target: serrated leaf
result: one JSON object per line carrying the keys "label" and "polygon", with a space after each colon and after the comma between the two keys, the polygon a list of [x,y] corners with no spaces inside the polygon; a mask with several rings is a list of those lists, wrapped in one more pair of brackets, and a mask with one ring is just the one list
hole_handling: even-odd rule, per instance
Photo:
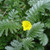
{"label": "serrated leaf", "polygon": [[47,35],[43,33],[44,34],[39,34],[39,40],[41,41],[40,44],[42,44],[44,46],[48,43],[48,39]]}
{"label": "serrated leaf", "polygon": [[21,50],[22,46],[22,45],[19,41],[15,40],[13,40],[10,44],[12,45],[10,46],[6,46],[5,49],[8,50]]}
{"label": "serrated leaf", "polygon": [[35,23],[32,25],[32,26],[31,30],[27,32],[27,36],[32,37],[37,37],[38,35],[39,34],[40,34],[44,31],[43,26],[44,28],[44,24],[39,22]]}

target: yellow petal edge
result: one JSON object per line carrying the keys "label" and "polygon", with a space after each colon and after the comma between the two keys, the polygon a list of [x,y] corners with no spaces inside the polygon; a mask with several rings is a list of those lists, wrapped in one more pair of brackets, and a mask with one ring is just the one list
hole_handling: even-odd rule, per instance
{"label": "yellow petal edge", "polygon": [[30,22],[28,21],[22,21],[23,31],[30,30],[32,26]]}

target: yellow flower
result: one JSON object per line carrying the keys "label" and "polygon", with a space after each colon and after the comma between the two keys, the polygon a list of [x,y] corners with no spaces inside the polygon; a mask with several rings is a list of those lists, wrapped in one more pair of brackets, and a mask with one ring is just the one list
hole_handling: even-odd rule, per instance
{"label": "yellow flower", "polygon": [[30,22],[28,21],[22,21],[23,30],[26,31],[26,30],[30,30],[32,26]]}

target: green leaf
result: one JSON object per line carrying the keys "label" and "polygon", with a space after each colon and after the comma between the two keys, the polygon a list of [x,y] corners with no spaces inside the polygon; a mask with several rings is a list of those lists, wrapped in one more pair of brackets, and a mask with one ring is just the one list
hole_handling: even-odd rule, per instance
{"label": "green leaf", "polygon": [[44,28],[44,24],[40,22],[36,22],[38,23],[34,23],[32,26],[31,30],[27,32],[27,36],[32,37],[37,37],[38,35],[39,34],[40,34],[44,31],[43,26]]}
{"label": "green leaf", "polygon": [[10,50],[14,50],[14,48],[10,46],[8,46],[4,49]]}
{"label": "green leaf", "polygon": [[33,49],[36,50],[44,50],[44,47],[38,44],[35,45],[37,46]]}
{"label": "green leaf", "polygon": [[40,21],[39,12],[45,12],[45,7],[47,6],[44,6],[50,2],[50,0],[45,1],[47,0],[40,0],[38,1],[34,4],[33,2],[33,5],[30,9],[26,11],[26,16],[27,14],[26,20],[30,21],[32,24],[37,21],[37,22]]}
{"label": "green leaf", "polygon": [[43,33],[44,34],[39,34],[39,40],[41,41],[40,44],[42,44],[44,46],[48,43],[48,39],[47,35]]}
{"label": "green leaf", "polygon": [[6,20],[0,21],[0,38],[5,30],[5,34],[7,37],[8,33],[8,31],[9,29],[11,33],[17,32],[17,30],[15,29],[19,29],[16,27],[18,27],[16,22],[12,21],[9,21],[8,19]]}
{"label": "green leaf", "polygon": [[4,0],[0,0],[0,4],[2,1]]}
{"label": "green leaf", "polygon": [[27,50],[29,50],[29,47],[35,47],[31,44],[35,43],[31,41],[34,40],[33,38],[29,37],[26,38],[22,40],[23,47]]}
{"label": "green leaf", "polygon": [[40,0],[29,0],[28,4],[31,6],[36,3],[38,3],[36,2]]}
{"label": "green leaf", "polygon": [[46,23],[45,22],[46,27],[50,28],[50,19],[48,19]]}
{"label": "green leaf", "polygon": [[15,40],[13,40],[10,44],[12,45],[10,46],[6,46],[5,49],[8,50],[21,50],[22,46],[22,45],[19,41]]}

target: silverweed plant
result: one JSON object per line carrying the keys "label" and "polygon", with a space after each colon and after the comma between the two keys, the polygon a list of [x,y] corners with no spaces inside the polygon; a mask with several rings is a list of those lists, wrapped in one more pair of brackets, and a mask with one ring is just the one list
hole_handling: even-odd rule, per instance
{"label": "silverweed plant", "polygon": [[0,0],[0,50],[46,50],[50,49],[50,0]]}

